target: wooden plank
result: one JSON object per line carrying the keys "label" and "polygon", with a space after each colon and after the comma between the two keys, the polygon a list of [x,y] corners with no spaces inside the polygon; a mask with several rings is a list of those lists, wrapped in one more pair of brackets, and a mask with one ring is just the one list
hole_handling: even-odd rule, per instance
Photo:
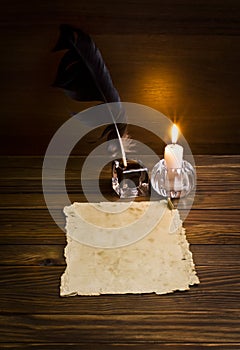
{"label": "wooden plank", "polygon": [[[47,210],[12,210],[6,211],[0,210],[0,239],[2,244],[14,243],[19,244],[54,244],[56,243],[61,244],[65,244],[65,234],[55,223]],[[55,215],[57,218],[59,224],[63,227],[65,226],[65,219],[64,215],[62,211],[56,211]]]}
{"label": "wooden plank", "polygon": [[51,245],[43,245],[37,244],[39,245],[4,245],[4,249],[2,249],[1,254],[0,265],[11,266],[56,266],[61,265],[59,266],[65,265],[64,252],[64,245],[55,244]]}
{"label": "wooden plank", "polygon": [[148,347],[152,350],[192,350],[203,350],[207,349],[216,350],[239,350],[240,343],[203,343],[201,344],[197,342],[193,343],[183,343],[175,342],[171,343],[159,342],[150,343],[148,342],[137,342],[137,338],[134,342],[128,343],[125,342],[123,343],[116,342],[112,343],[92,343],[88,342],[84,343],[78,343],[74,342],[70,343],[36,343],[32,344],[20,343],[1,343],[1,348],[5,349],[44,350],[44,349],[51,350],[56,350],[54,349],[63,350],[67,349],[72,350],[124,350],[129,349],[132,350],[146,350]]}
{"label": "wooden plank", "polygon": [[[56,266],[60,265],[61,266],[65,265],[64,250],[65,245],[60,244],[42,245],[39,244],[35,245],[25,245],[23,244],[19,245],[15,244],[13,245],[4,245],[0,254],[0,266]],[[191,245],[191,250],[194,257],[194,261],[197,266],[232,266],[239,267],[240,265],[239,257],[240,253],[240,245]]]}
{"label": "wooden plank", "polygon": [[213,168],[215,167],[219,169],[219,167],[221,172],[223,168],[227,168],[225,167],[232,168],[236,167],[238,168],[240,164],[240,155],[209,155],[205,154],[207,155],[194,155],[195,162],[198,168],[202,167]]}
{"label": "wooden plank", "polygon": [[[220,170],[219,168],[197,167],[197,187],[199,190],[206,189],[210,190],[210,186],[214,192],[214,188],[225,190],[225,188],[232,188],[230,189],[238,188],[240,173],[240,166],[226,169],[228,168],[223,168]],[[17,177],[14,173],[14,176],[10,173],[8,177],[0,180],[0,193],[10,193],[23,192],[25,193],[42,192],[42,179],[38,177],[33,179],[29,176],[28,178]],[[76,171],[67,172],[65,180],[68,192],[70,193],[77,192],[82,192],[81,177],[80,169],[78,172]],[[109,166],[101,175],[100,183],[103,190],[108,191],[111,183],[111,178],[112,172]],[[57,178],[48,180],[48,185],[51,189],[52,192],[62,192],[62,181]],[[87,181],[85,180],[87,187],[91,188],[94,184],[92,177],[91,175]]]}
{"label": "wooden plank", "polygon": [[[1,169],[0,192],[5,193],[11,193],[20,192],[25,193],[42,192],[41,169],[42,158],[29,158],[20,157],[20,159],[15,157],[11,158],[2,158],[3,163]],[[240,171],[240,167],[235,163],[228,168],[224,168],[217,162],[219,166],[197,166],[197,187],[198,191],[206,190],[208,193],[214,187],[222,191],[226,191],[226,188],[234,190],[238,186]],[[74,158],[70,160],[71,167],[67,170],[66,183],[69,193],[82,193],[81,181],[80,179],[81,175],[80,170],[84,160],[82,156],[80,159],[74,157]],[[111,171],[111,167],[106,167],[102,174],[101,187],[104,192],[108,192],[111,191],[110,183]],[[62,190],[60,180],[56,179],[52,180],[51,191],[54,192],[61,192]],[[93,186],[91,180],[88,180],[87,184],[87,188],[91,190]],[[239,159],[238,157],[234,157],[233,162]],[[220,165],[221,170],[218,169]]]}
{"label": "wooden plank", "polygon": [[[24,210],[0,210],[0,241],[4,244],[65,244],[65,234],[55,223],[47,210],[34,210],[30,209]],[[191,210],[184,224],[189,242],[193,244],[240,244],[240,234],[239,230],[240,224],[240,210]],[[65,226],[65,218],[62,211],[56,211],[55,215],[59,224],[63,227]]]}
{"label": "wooden plank", "polygon": [[197,272],[200,279],[200,285],[191,287],[189,291],[172,293],[165,295],[145,294],[136,295],[132,294],[122,295],[103,295],[99,297],[78,297],[60,298],[59,294],[60,278],[66,267],[58,266],[9,267],[1,266],[1,273],[0,296],[1,313],[9,312],[20,313],[79,314],[103,315],[120,314],[147,314],[145,313],[158,314],[164,310],[173,313],[181,310],[188,317],[188,313],[194,312],[215,310],[219,311],[229,310],[229,315],[233,311],[238,310],[240,286],[240,274],[239,267],[233,266],[219,266],[197,266]]}
{"label": "wooden plank", "polygon": [[[239,153],[239,124],[238,118],[239,106],[238,93],[240,86],[239,71],[240,49],[239,51],[240,36],[218,36],[214,35],[200,36],[189,35],[181,36],[181,41],[178,35],[150,35],[144,26],[145,35],[119,35],[107,34],[94,37],[108,64],[113,79],[123,101],[131,101],[157,109],[173,119],[177,118],[182,130],[194,153],[234,154]],[[57,27],[50,26],[44,30],[42,26],[31,28],[31,36],[26,26],[19,30],[4,31],[2,38],[3,53],[0,60],[1,73],[3,77],[1,81],[0,91],[2,98],[2,117],[0,121],[0,134],[2,143],[1,154],[44,154],[48,144],[56,131],[70,116],[72,112],[81,111],[87,107],[84,103],[71,102],[62,92],[50,87],[54,78],[60,57],[57,53],[54,57],[50,52],[57,38]],[[145,138],[145,131],[137,132],[133,134],[159,151],[159,144],[154,137]],[[75,154],[88,154],[91,147],[85,140],[78,148],[74,150]],[[15,103],[11,103],[14,93]],[[14,128],[11,126],[14,115]],[[230,49],[235,55],[229,55]],[[16,88],[21,84],[22,89]],[[32,122],[34,114],[34,127]]]}
{"label": "wooden plank", "polygon": [[101,6],[97,0],[92,0],[86,3],[71,1],[71,6],[54,0],[50,2],[39,3],[33,8],[29,9],[27,1],[20,6],[18,2],[14,1],[14,7],[9,7],[6,1],[3,1],[0,22],[3,27],[11,26],[15,29],[23,31],[25,28],[24,23],[28,23],[29,26],[36,28],[42,25],[43,32],[52,27],[57,27],[63,18],[66,23],[80,24],[85,28],[95,33],[120,33],[127,34],[148,32],[152,34],[154,33],[201,34],[226,34],[233,35],[239,34],[239,29],[238,14],[240,10],[238,2],[231,0],[227,3],[222,0],[208,2],[204,0],[195,5],[189,0],[165,2],[160,3],[153,0],[149,1],[147,7],[144,0],[137,1],[131,0],[119,2],[112,8],[107,0],[102,1]]}
{"label": "wooden plank", "polygon": [[184,342],[194,342],[197,338],[200,343],[205,342],[218,342],[221,338],[226,342],[238,342],[240,337],[239,331],[239,314],[235,311],[231,310],[231,312],[225,311],[203,311],[198,313],[190,312],[186,315],[186,312],[162,312],[153,316],[149,315],[103,315],[63,315],[34,314],[24,315],[8,315],[0,316],[0,321],[2,332],[0,336],[0,340],[4,342],[9,340],[25,342],[52,342],[77,341],[88,342],[90,338],[92,342],[112,342],[121,340],[123,342],[135,340],[135,341],[162,342],[171,340],[176,343],[183,338],[184,333]]}
{"label": "wooden plank", "polygon": [[[223,192],[219,189],[212,192],[207,193],[203,191],[202,192],[198,191],[195,196],[193,205],[191,206],[192,203],[190,197],[183,198],[177,207],[180,209],[226,209],[239,209],[240,197],[240,189],[229,189],[225,188]],[[45,201],[41,193],[23,193],[19,194],[11,193],[3,193],[1,197],[0,209],[46,209]],[[88,202],[97,202],[103,199],[95,194],[91,187],[88,193],[86,190],[84,195],[80,193],[69,193],[70,202],[87,202],[85,195],[89,196],[88,197]],[[59,209],[61,211],[66,202],[61,193],[48,193],[48,200],[52,202],[48,207],[52,209]],[[109,187],[109,192],[104,194],[107,201],[117,201],[118,197],[113,194],[111,187]],[[160,196],[155,195],[151,198],[155,200],[160,200]],[[137,199],[137,201],[144,200],[149,200],[149,198],[142,197]]]}
{"label": "wooden plank", "polygon": [[[14,180],[18,179],[27,180],[40,180],[42,175],[43,157],[41,156],[0,156],[0,180]],[[218,179],[221,173],[226,174],[229,170],[230,176],[234,176],[234,178],[240,167],[240,155],[215,156],[213,155],[195,155],[194,157],[197,168],[198,177],[205,174],[209,171],[213,173]],[[68,160],[66,171],[67,177],[70,179],[78,179],[80,176],[80,172],[83,164],[87,156],[71,156]],[[144,163],[145,157],[149,160],[149,156],[141,156]],[[162,159],[162,154],[158,156]]]}
{"label": "wooden plank", "polygon": [[[26,180],[8,179],[6,180],[0,180],[0,194],[9,194],[22,193],[26,194],[37,193],[42,193],[42,180]],[[220,174],[218,179],[210,178],[211,174],[204,174],[205,176],[198,177],[197,184],[197,191],[215,192],[214,190],[223,192],[227,189],[233,191],[239,187],[239,182],[237,178],[238,175],[236,171],[236,180],[230,177],[229,176],[229,180],[224,181],[224,174],[222,174],[222,180]],[[96,180],[89,180],[85,181],[84,185],[84,189],[82,188],[80,176],[76,179],[65,180],[66,187],[69,194],[80,193],[92,191],[93,192],[96,187]],[[63,184],[62,180],[57,180],[48,181],[47,187],[48,185],[49,192],[59,194],[64,192]],[[99,180],[100,188],[103,193],[108,193],[112,191],[111,186],[111,171],[108,175],[109,178],[105,180]]]}

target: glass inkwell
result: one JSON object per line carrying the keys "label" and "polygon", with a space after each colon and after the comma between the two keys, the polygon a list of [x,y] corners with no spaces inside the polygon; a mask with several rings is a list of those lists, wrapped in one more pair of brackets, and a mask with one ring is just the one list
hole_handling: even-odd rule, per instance
{"label": "glass inkwell", "polygon": [[112,187],[117,194],[118,194],[120,198],[131,198],[135,197],[148,196],[150,188],[149,181],[148,170],[140,160],[131,160],[127,159],[124,165],[123,159],[113,160],[112,167]]}

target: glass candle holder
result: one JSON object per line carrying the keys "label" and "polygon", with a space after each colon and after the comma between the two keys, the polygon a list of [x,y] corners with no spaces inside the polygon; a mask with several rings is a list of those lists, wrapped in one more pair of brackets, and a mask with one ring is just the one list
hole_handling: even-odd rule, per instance
{"label": "glass candle holder", "polygon": [[155,165],[152,171],[151,176],[151,184],[154,190],[160,195],[166,198],[170,198],[172,199],[176,198],[181,198],[186,196],[195,188],[196,182],[196,175],[195,171],[193,167],[190,163],[185,160],[182,161],[182,168],[173,168],[167,169],[166,163],[164,159],[162,159]]}
{"label": "glass candle holder", "polygon": [[127,160],[127,166],[124,165],[121,159],[113,161],[112,174],[112,187],[117,194],[122,198],[130,198],[142,196],[148,196],[150,188],[149,183],[148,169],[144,166],[142,162],[138,160]]}

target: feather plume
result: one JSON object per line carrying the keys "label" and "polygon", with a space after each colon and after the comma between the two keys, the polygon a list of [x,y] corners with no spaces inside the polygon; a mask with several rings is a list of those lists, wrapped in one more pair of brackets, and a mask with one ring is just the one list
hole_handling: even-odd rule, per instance
{"label": "feather plume", "polygon": [[113,115],[112,111],[108,109],[112,123],[105,128],[102,136],[108,136],[108,140],[118,138],[124,164],[126,163],[125,151],[123,145],[122,138],[127,138],[127,125],[125,122],[125,114],[121,106],[119,94],[114,86],[109,72],[99,50],[90,36],[79,29],[66,24],[60,25],[60,35],[56,45],[53,51],[67,50],[61,60],[57,71],[57,75],[53,86],[61,88],[72,98],[79,101],[100,101],[104,103],[115,102],[119,102],[119,110],[117,115]]}

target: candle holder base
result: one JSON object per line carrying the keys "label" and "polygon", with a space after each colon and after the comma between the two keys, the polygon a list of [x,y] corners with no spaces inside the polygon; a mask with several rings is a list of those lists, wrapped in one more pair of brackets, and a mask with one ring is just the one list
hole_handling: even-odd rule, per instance
{"label": "candle holder base", "polygon": [[117,194],[118,194],[120,198],[131,198],[143,196],[149,196],[149,192],[150,188],[149,183],[148,169],[144,166],[142,162],[138,160],[127,160],[127,166],[124,166],[122,160],[113,160],[112,177],[112,187]]}
{"label": "candle holder base", "polygon": [[166,163],[164,159],[162,159],[155,165],[152,171],[151,178],[151,184],[154,190],[160,195],[166,198],[176,199],[181,198],[186,196],[195,188],[196,180],[196,173],[194,169],[190,163],[185,160],[182,161],[182,168],[173,168],[167,169]]}

